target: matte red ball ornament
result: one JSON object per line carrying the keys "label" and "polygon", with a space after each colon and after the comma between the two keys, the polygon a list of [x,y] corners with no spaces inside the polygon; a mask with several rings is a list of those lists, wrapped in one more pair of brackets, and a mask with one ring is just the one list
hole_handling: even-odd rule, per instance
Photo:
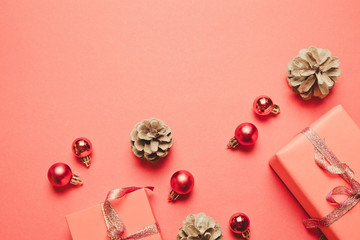
{"label": "matte red ball ornament", "polygon": [[78,185],[82,185],[83,183],[81,179],[75,174],[73,174],[71,169],[67,164],[63,163],[55,163],[49,168],[48,173],[48,178],[51,184],[56,187],[63,187],[68,185],[69,184]]}
{"label": "matte red ball ornament", "polygon": [[80,137],[80,138],[75,139],[72,144],[72,150],[76,157],[78,157],[83,163],[86,167],[89,167],[91,163],[91,159],[90,155],[92,151],[92,145],[89,139],[88,139],[84,137]]}
{"label": "matte red ball ornament", "polygon": [[239,144],[245,146],[249,146],[254,145],[257,140],[258,136],[258,131],[255,125],[251,123],[242,123],[236,128],[234,136],[229,142],[227,146],[229,148],[236,148]]}
{"label": "matte red ball ornament", "polygon": [[250,237],[250,221],[247,215],[243,213],[239,212],[238,212],[234,214],[230,217],[229,224],[230,229],[235,235],[240,237],[244,239],[249,239]]}
{"label": "matte red ball ornament", "polygon": [[254,100],[253,106],[253,110],[254,110],[256,114],[263,116],[268,115],[271,113],[275,114],[279,114],[280,112],[280,108],[278,105],[274,104],[272,100],[268,96],[262,95],[261,95]]}
{"label": "matte red ball ornament", "polygon": [[181,170],[176,172],[172,175],[170,182],[172,190],[169,195],[168,201],[175,201],[180,195],[184,195],[190,193],[192,190],[194,186],[194,179],[193,175],[189,172],[185,170]]}

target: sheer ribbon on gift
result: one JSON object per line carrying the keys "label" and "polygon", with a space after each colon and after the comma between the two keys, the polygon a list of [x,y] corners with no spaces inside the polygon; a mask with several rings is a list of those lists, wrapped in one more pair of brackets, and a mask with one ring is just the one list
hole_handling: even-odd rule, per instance
{"label": "sheer ribbon on gift", "polygon": [[[340,218],[356,205],[360,200],[360,185],[354,178],[354,172],[344,163],[340,162],[331,150],[327,146],[324,141],[319,137],[315,131],[310,128],[305,128],[302,132],[311,142],[315,148],[315,160],[319,167],[332,174],[336,174],[342,177],[351,187],[351,189],[344,186],[335,187],[332,191],[327,194],[326,198],[329,203],[338,205],[335,209],[322,219],[305,219],[304,224],[306,228],[316,228],[327,227],[329,226]],[[334,199],[334,195],[345,195],[349,197],[347,199],[339,203]]]}
{"label": "sheer ribbon on gift", "polygon": [[116,212],[111,205],[110,200],[118,199],[123,197],[127,194],[136,191],[140,189],[148,189],[152,191],[155,187],[147,187],[143,188],[137,187],[129,187],[125,188],[121,188],[112,190],[108,193],[104,203],[101,204],[101,206],[105,221],[108,229],[107,234],[111,240],[133,240],[143,238],[154,234],[159,233],[159,228],[156,223],[146,226],[136,232],[123,237],[126,227],[122,220]]}

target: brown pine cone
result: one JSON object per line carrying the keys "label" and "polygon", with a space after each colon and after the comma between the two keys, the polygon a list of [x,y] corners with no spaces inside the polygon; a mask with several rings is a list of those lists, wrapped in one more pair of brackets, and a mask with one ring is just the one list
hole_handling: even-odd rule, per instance
{"label": "brown pine cone", "polygon": [[130,135],[131,139],[131,147],[133,152],[137,157],[145,159],[152,162],[167,156],[173,143],[171,129],[160,120],[155,118],[150,119],[146,119],[138,123],[132,131]]}
{"label": "brown pine cone", "polygon": [[330,50],[313,47],[308,48],[310,49],[302,49],[299,53],[288,65],[287,73],[289,86],[305,100],[311,99],[314,96],[321,99],[327,96],[337,80],[337,78],[341,72],[339,68],[340,63],[338,57],[332,57]]}
{"label": "brown pine cone", "polygon": [[188,215],[183,222],[182,227],[178,230],[177,240],[222,240],[223,238],[221,229],[218,223],[211,217],[207,216],[203,213],[200,213],[195,215],[193,214]]}

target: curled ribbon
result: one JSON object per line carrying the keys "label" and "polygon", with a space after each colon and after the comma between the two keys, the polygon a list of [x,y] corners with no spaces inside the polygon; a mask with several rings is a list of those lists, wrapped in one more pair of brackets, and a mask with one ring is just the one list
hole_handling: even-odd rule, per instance
{"label": "curled ribbon", "polygon": [[[360,185],[354,178],[354,173],[345,163],[341,163],[334,154],[327,146],[324,141],[319,137],[315,131],[310,128],[305,128],[302,132],[311,142],[315,148],[315,160],[319,167],[332,174],[336,174],[342,177],[351,187],[350,189],[344,186],[335,187],[332,191],[327,194],[326,198],[329,203],[338,205],[335,209],[323,218],[321,219],[305,219],[304,224],[306,228],[316,228],[327,227],[329,226],[340,218],[356,205],[360,200]],[[334,195],[345,195],[349,197],[347,199],[339,203],[334,199]]]}
{"label": "curled ribbon", "polygon": [[107,233],[111,240],[133,240],[143,238],[154,234],[159,233],[159,229],[156,223],[146,226],[138,231],[127,236],[123,237],[126,227],[124,223],[116,212],[111,205],[110,200],[118,199],[121,198],[127,194],[136,191],[140,189],[148,189],[152,191],[155,187],[147,187],[143,188],[135,187],[129,187],[125,188],[121,188],[112,190],[108,193],[104,203],[101,204],[102,211],[104,216],[105,222],[108,228]]}

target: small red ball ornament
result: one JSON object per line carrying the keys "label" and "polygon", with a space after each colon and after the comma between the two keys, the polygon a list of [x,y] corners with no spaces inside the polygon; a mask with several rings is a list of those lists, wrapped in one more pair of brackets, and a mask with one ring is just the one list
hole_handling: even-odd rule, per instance
{"label": "small red ball ornament", "polygon": [[82,137],[75,139],[72,144],[72,150],[76,157],[80,158],[83,163],[86,167],[89,167],[91,163],[91,159],[90,155],[92,151],[92,145],[89,139]]}
{"label": "small red ball ornament", "polygon": [[48,178],[51,184],[56,187],[63,187],[69,184],[78,185],[82,185],[83,183],[81,179],[75,174],[73,174],[71,169],[67,164],[63,163],[55,163],[49,168],[48,173]]}
{"label": "small red ball ornament", "polygon": [[189,172],[185,170],[181,170],[176,172],[172,175],[170,182],[172,190],[169,195],[168,201],[175,201],[180,195],[184,195],[190,193],[192,190],[194,186],[194,179],[193,175]]}
{"label": "small red ball ornament", "polygon": [[229,222],[229,226],[231,231],[236,235],[244,239],[249,239],[250,237],[250,221],[247,215],[243,213],[239,212],[233,214],[230,219]]}
{"label": "small red ball ornament", "polygon": [[255,125],[251,123],[242,123],[236,128],[235,132],[235,136],[231,139],[230,140],[227,146],[229,148],[236,148],[239,144],[245,146],[249,146],[254,145],[258,137],[258,131]]}
{"label": "small red ball ornament", "polygon": [[263,116],[268,115],[271,113],[275,114],[279,114],[280,112],[280,108],[278,105],[274,104],[272,100],[268,96],[262,95],[261,95],[254,100],[253,106],[253,110],[254,110],[256,114]]}

